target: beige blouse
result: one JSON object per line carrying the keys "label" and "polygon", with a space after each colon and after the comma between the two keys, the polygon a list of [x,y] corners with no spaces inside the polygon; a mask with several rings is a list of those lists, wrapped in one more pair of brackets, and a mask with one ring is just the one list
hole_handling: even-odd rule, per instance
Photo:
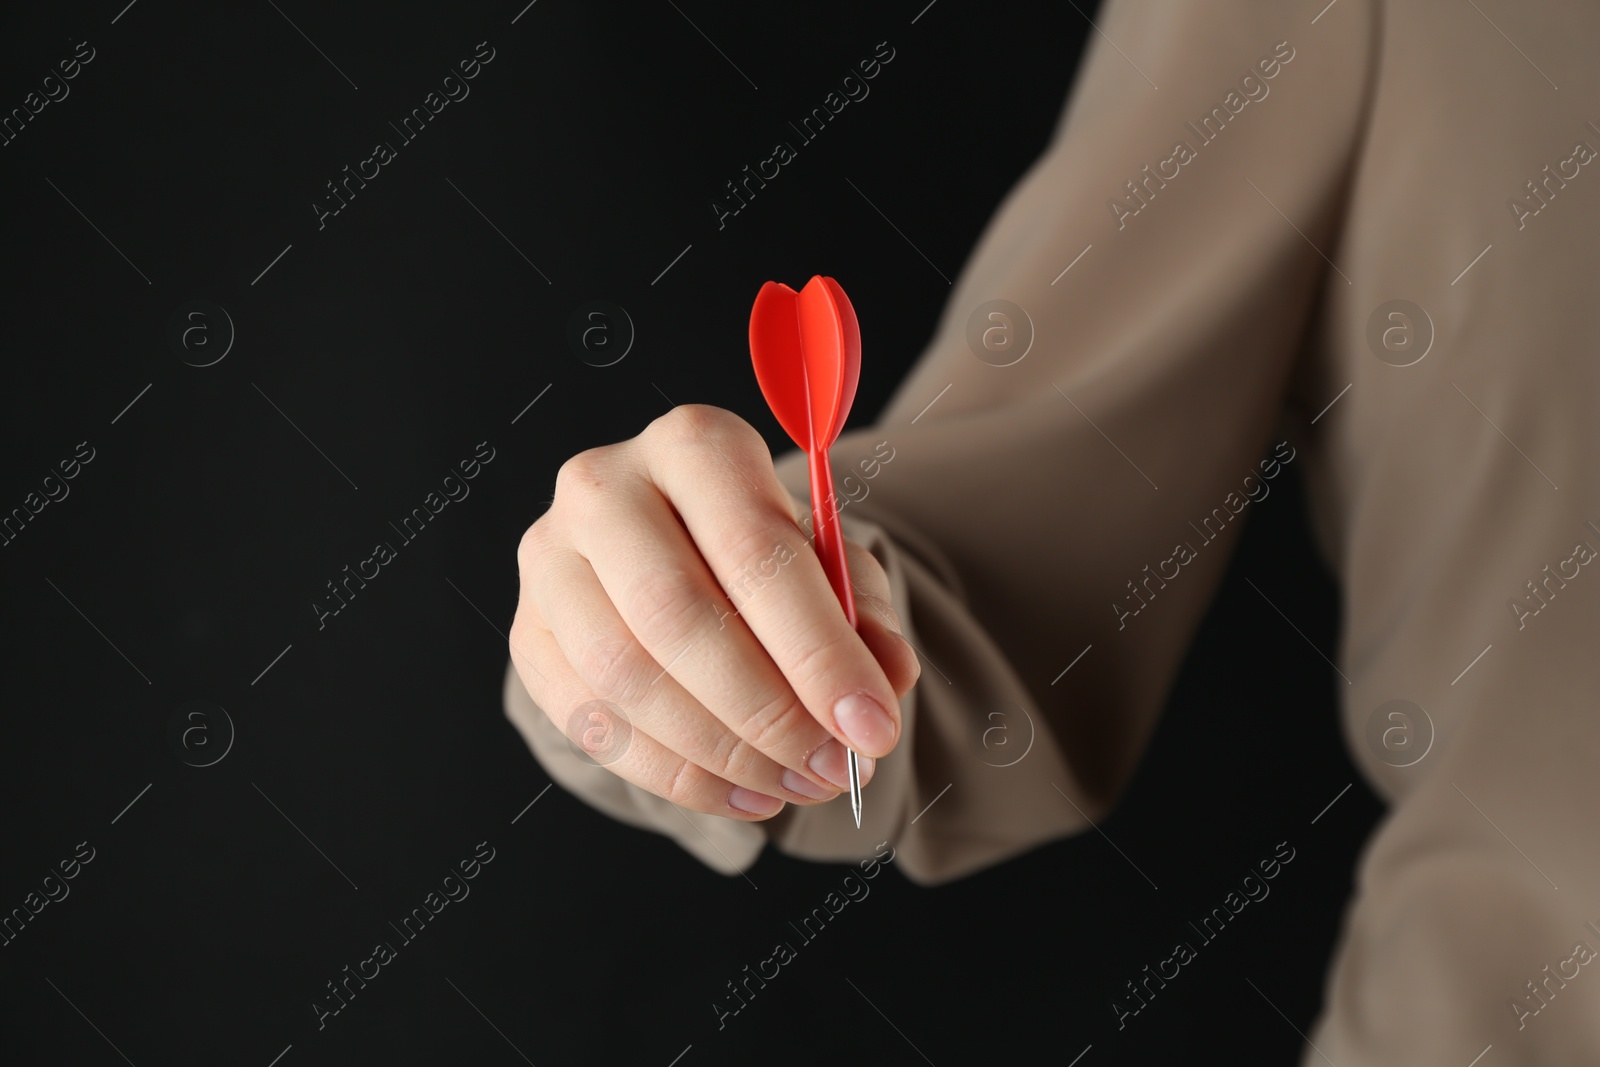
{"label": "beige blouse", "polygon": [[[505,701],[552,778],[615,818],[669,835],[712,868],[730,873],[751,865],[765,843],[810,860],[858,860],[887,838],[905,875],[927,885],[958,878],[1100,820],[1130,776],[1238,535],[1237,517],[1292,463],[1307,479],[1318,546],[1342,584],[1346,619],[1335,659],[1347,741],[1370,785],[1393,806],[1366,849],[1306,1065],[1467,1064],[1491,1045],[1482,1065],[1600,1063],[1600,977],[1585,974],[1600,948],[1600,655],[1600,529],[1597,341],[1600,337],[1600,9],[1593,4],[1478,0],[1110,1],[1102,13],[1053,143],[1004,202],[953,290],[934,340],[876,424],[846,431],[833,451],[847,533],[884,562],[907,636],[925,657],[898,751],[879,763],[858,832],[844,799],[752,825],[684,812],[577,758],[508,670]],[[995,710],[1039,728],[1025,757],[985,740]],[[807,497],[805,457],[790,452],[777,468],[796,497]]]}

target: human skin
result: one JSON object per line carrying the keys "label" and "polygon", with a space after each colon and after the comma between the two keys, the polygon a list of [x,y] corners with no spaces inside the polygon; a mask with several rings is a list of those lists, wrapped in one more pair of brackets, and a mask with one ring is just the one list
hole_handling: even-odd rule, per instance
{"label": "human skin", "polygon": [[[747,821],[768,819],[788,804],[826,803],[848,787],[846,744],[860,754],[863,784],[900,739],[900,701],[921,674],[916,653],[902,635],[882,566],[864,547],[846,542],[860,627],[852,631],[798,520],[806,510],[780,483],[760,432],[730,412],[705,405],[683,405],[655,420],[635,438],[581,452],[561,465],[552,506],[525,532],[518,549],[521,593],[509,640],[512,660],[533,701],[564,733],[569,711],[597,698],[621,707],[633,729],[628,744],[607,770],[686,809]],[[728,598],[737,578],[755,573],[771,578],[750,595]],[[777,546],[787,561],[774,576],[771,558]]]}

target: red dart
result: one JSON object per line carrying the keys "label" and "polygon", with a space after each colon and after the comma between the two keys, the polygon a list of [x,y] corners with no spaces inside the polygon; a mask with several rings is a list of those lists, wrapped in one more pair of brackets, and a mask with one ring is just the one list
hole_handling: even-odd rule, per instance
{"label": "red dart", "polygon": [[[847,419],[859,381],[861,350],[859,327],[853,307],[841,287],[832,277],[813,276],[798,294],[785,284],[769,281],[763,285],[752,307],[749,335],[752,360],[761,391],[783,429],[808,455],[815,550],[852,629],[858,626],[827,450],[837,439]],[[862,809],[858,754],[847,749],[852,812],[859,829]]]}

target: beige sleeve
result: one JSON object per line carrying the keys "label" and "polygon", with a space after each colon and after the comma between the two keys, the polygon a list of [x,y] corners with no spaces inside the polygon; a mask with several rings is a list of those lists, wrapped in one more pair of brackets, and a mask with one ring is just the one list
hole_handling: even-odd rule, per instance
{"label": "beige sleeve", "polygon": [[[1274,453],[1289,376],[1327,266],[1313,246],[1334,228],[1362,115],[1366,78],[1364,8],[1308,43],[1303,18],[1270,4],[1108,4],[1052,145],[1006,199],[955,286],[931,345],[875,425],[847,432],[832,452],[838,496],[849,499],[852,470],[858,497],[842,513],[864,536],[883,537],[910,638],[922,654],[923,674],[905,706],[908,728],[898,752],[882,762],[866,799],[870,833],[830,809],[796,811],[769,828],[778,848],[810,858],[845,857],[888,835],[906,876],[928,884],[961,876],[1100,820],[1129,779],[1230,556],[1262,457]],[[796,452],[779,460],[779,474],[798,497],[806,495],[805,459]],[[1206,144],[1184,122],[1200,124],[1214,104],[1230,119]],[[866,361],[883,327],[860,307]],[[1187,163],[1174,148],[1181,137],[1193,148]],[[875,449],[894,457],[874,468]]]}
{"label": "beige sleeve", "polygon": [[[1110,807],[1145,745],[1187,645],[1223,572],[1240,523],[1217,522],[1211,545],[1188,523],[1228,507],[1274,442],[1288,376],[1324,262],[1298,230],[1320,236],[1332,225],[1362,106],[1366,25],[1361,12],[1302,49],[1304,23],[1267,3],[1108,5],[1052,144],[1006,199],[954,287],[934,340],[876,424],[847,431],[831,451],[845,535],[869,547],[886,567],[907,638],[922,652],[923,676],[903,703],[904,738],[867,787],[863,829],[854,829],[847,802],[792,809],[761,825],[685,813],[579,760],[541,714],[531,746],[555,779],[613,817],[667,834],[718,871],[749,865],[767,839],[789,854],[821,860],[861,858],[890,838],[906,876],[927,884],[956,878],[1083,827]],[[1189,159],[1144,178],[1144,167],[1172,158],[1189,116],[1199,125],[1213,103],[1230,121]],[[804,455],[794,451],[778,460],[779,475],[797,498],[808,498]],[[867,365],[888,326],[858,305]],[[1194,549],[1168,582],[1144,569],[1188,542]],[[975,347],[969,336],[995,324],[1013,334]],[[995,299],[1012,305],[1010,324],[982,317]],[[507,701],[528,701],[514,674],[507,674]],[[1297,151],[1278,150],[1292,130]],[[1140,177],[1141,200],[1125,183]]]}

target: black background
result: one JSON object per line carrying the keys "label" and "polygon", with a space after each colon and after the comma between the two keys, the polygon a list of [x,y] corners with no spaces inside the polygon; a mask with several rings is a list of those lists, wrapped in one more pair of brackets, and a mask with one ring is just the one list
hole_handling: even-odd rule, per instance
{"label": "black background", "polygon": [[[476,3],[320,6],[112,1],[8,8],[0,23],[0,107],[8,112],[83,40],[97,55],[0,155],[6,272],[4,512],[86,440],[96,457],[0,554],[4,610],[1,912],[10,913],[83,840],[96,858],[0,952],[4,1062],[122,1063],[618,1063],[1013,1062],[1154,1063],[1225,1049],[1233,1062],[1292,1063],[1314,1016],[1358,847],[1380,810],[1344,754],[1324,650],[1336,646],[1338,594],[1310,548],[1295,467],[1252,519],[1136,781],[1102,828],[938,890],[914,888],[892,869],[720,1032],[711,1004],[838,883],[844,870],[766,854],[745,878],[713,875],[665,839],[616,825],[549,783],[499,706],[520,534],[547,506],[561,459],[634,434],[676,402],[714,403],[741,413],[787,449],[756,388],[743,337],[760,282],[832,273],[849,289],[869,345],[854,419],[870,420],[926,342],[953,277],[1000,198],[1046,143],[1091,26],[1071,5],[896,2],[884,5]],[[1297,856],[1255,905],[1120,1033],[1110,1002],[1283,840]],[[710,201],[884,40],[896,56],[827,130],[719,232]],[[460,500],[321,630],[310,604],[484,440],[496,454]],[[311,1004],[483,840],[496,856],[456,902],[321,1031]],[[495,59],[320,231],[312,202],[484,40]],[[585,366],[565,341],[573,309],[596,298],[626,307],[638,339],[619,364]],[[188,767],[168,743],[168,721],[190,699],[222,705],[237,732],[226,758]],[[166,339],[172,315],[194,299],[225,307],[237,339],[221,363],[196,369]],[[1269,587],[1305,640],[1248,590],[1246,575]]]}

